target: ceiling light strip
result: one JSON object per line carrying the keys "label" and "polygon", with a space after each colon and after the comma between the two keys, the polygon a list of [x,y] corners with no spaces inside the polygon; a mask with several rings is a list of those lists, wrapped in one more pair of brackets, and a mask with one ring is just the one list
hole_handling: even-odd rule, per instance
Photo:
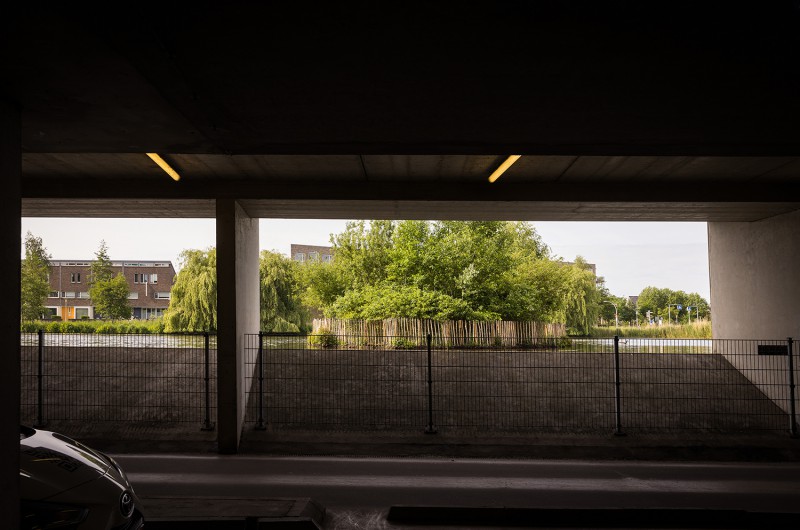
{"label": "ceiling light strip", "polygon": [[164,171],[175,181],[179,181],[181,177],[165,160],[156,153],[146,153],[148,157],[149,157]]}
{"label": "ceiling light strip", "polygon": [[511,155],[491,174],[488,180],[491,183],[495,182],[501,175],[519,159],[523,155]]}

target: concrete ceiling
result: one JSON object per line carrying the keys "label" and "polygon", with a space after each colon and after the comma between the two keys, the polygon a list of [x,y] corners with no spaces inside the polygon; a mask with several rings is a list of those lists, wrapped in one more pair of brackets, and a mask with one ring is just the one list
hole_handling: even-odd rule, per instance
{"label": "concrete ceiling", "polygon": [[[78,6],[19,8],[3,19],[3,96],[19,104],[22,114],[23,172],[23,216],[213,216],[214,197],[236,197],[254,217],[279,217],[753,221],[800,208],[800,3],[792,1],[724,3],[638,2],[496,2],[471,4],[445,2],[328,4],[321,6],[197,2],[188,9],[176,5],[140,3],[97,11]],[[486,178],[509,153],[525,155],[496,184]],[[160,152],[184,177],[174,183],[144,153]]]}

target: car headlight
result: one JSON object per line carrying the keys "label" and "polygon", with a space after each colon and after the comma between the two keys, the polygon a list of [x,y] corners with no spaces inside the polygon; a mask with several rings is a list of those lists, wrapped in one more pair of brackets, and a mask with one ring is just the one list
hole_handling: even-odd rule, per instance
{"label": "car headlight", "polygon": [[27,530],[38,530],[65,529],[75,527],[83,521],[88,514],[88,509],[77,506],[64,504],[35,501],[31,501],[21,500],[21,528]]}
{"label": "car headlight", "polygon": [[134,508],[134,502],[133,497],[130,492],[124,491],[120,497],[119,506],[121,514],[126,518],[130,517],[133,512]]}

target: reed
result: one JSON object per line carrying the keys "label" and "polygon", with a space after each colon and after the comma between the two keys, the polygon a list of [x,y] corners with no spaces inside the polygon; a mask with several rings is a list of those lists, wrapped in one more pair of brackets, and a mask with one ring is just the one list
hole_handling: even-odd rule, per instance
{"label": "reed", "polygon": [[618,328],[612,327],[593,327],[590,336],[597,338],[605,338],[617,335],[621,337],[634,338],[700,339],[708,339],[712,338],[712,331],[711,322],[707,320],[699,320],[690,324],[651,326],[621,326]]}

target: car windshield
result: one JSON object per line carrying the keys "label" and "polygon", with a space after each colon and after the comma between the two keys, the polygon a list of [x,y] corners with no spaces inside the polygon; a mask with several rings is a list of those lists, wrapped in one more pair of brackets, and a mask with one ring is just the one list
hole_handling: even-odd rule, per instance
{"label": "car windshield", "polygon": [[36,431],[34,429],[24,426],[20,425],[20,441],[21,441],[29,437],[34,435]]}

